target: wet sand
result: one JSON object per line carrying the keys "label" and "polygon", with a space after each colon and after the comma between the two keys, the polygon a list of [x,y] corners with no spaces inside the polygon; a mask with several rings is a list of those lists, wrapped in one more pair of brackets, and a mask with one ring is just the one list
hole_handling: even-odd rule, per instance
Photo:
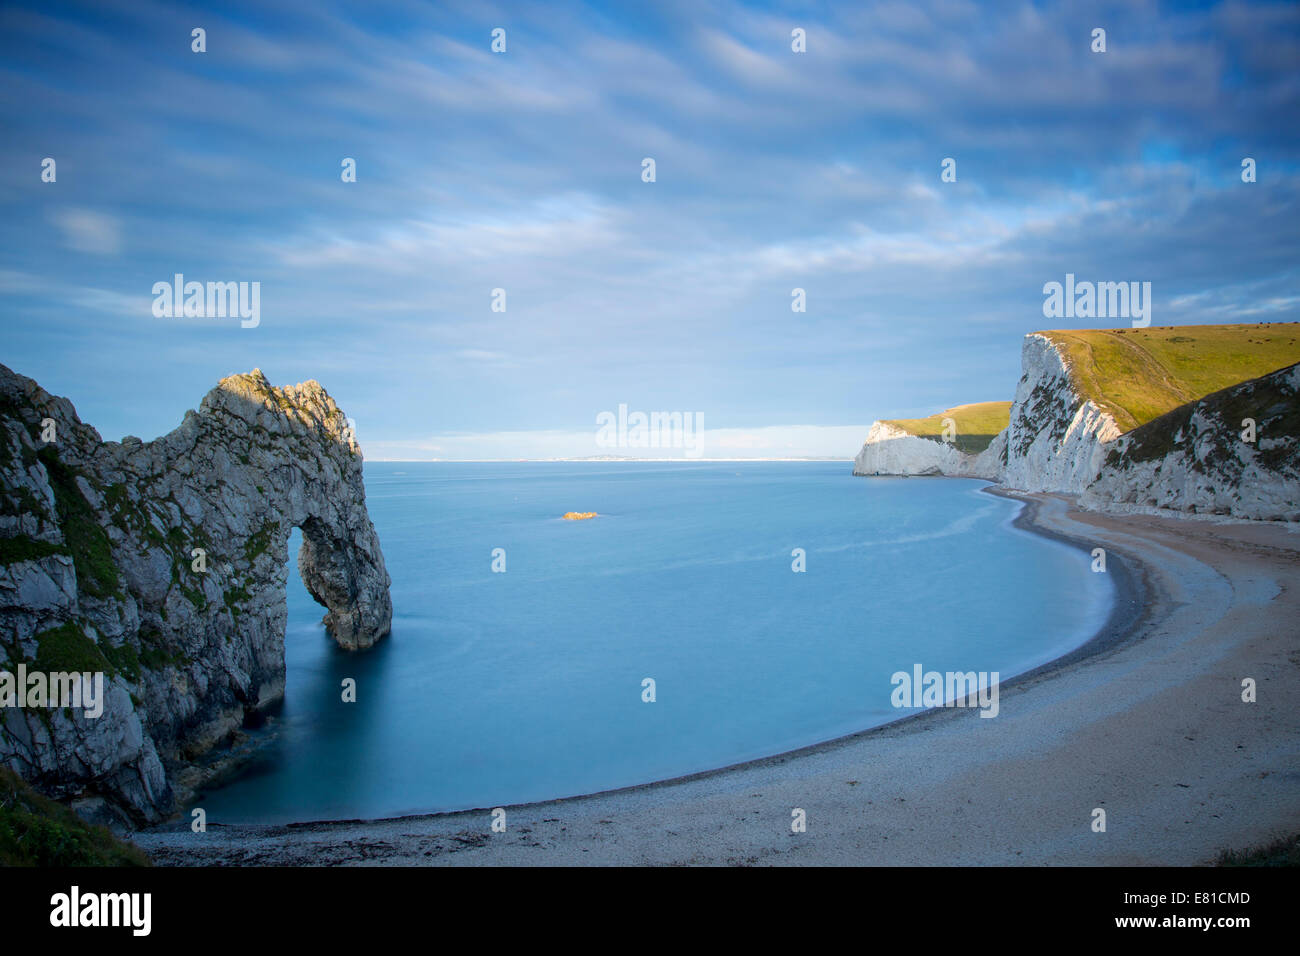
{"label": "wet sand", "polygon": [[[161,865],[1030,865],[1208,864],[1224,848],[1243,848],[1300,830],[1300,528],[1278,524],[1198,521],[1145,515],[1111,516],[1078,511],[1067,497],[992,492],[1029,501],[1018,524],[1085,548],[1104,547],[1117,590],[1116,607],[1101,634],[1069,655],[1001,685],[999,717],[983,720],[975,709],[941,709],[805,750],[686,778],[584,797],[506,808],[506,832],[492,833],[490,810],[383,820],[274,826],[210,826],[196,835],[182,821],[136,835],[135,841]],[[1257,681],[1257,703],[1242,703],[1242,678]],[[806,811],[807,832],[791,832],[793,809]],[[1106,811],[1106,833],[1092,831],[1095,807]]]}

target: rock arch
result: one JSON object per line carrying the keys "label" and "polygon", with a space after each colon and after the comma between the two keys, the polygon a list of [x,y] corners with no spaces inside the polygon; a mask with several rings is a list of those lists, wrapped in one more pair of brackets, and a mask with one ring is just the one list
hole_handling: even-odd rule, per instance
{"label": "rock arch", "polygon": [[[5,712],[0,760],[55,797],[103,798],[139,822],[164,817],[187,788],[202,781],[189,762],[231,737],[249,714],[283,697],[288,537],[294,526],[304,531],[299,567],[308,592],[328,610],[323,623],[340,648],[367,649],[389,632],[392,610],[383,552],[366,507],[360,451],[344,414],[316,381],[274,389],[259,370],[223,379],[178,428],[154,441],[103,442],[68,403],[0,365],[0,491],[4,493],[0,538],[18,542],[31,559],[5,565],[0,580],[0,650],[10,661],[52,659],[51,647],[79,649],[82,658],[101,660],[112,685],[104,715],[92,723],[76,715]],[[59,440],[41,443],[40,422],[53,418]]]}

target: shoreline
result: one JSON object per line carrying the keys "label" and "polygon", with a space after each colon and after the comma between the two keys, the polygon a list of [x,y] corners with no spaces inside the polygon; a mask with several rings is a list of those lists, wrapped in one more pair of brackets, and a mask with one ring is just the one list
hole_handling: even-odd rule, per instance
{"label": "shoreline", "polygon": [[[965,708],[935,708],[793,751],[692,774],[607,791],[507,807],[508,833],[492,834],[487,808],[375,819],[227,825],[210,822],[207,834],[191,835],[187,823],[175,821],[131,835],[160,864],[251,863],[257,865],[362,863],[413,864],[474,862],[479,864],[726,863],[758,862],[778,847],[812,834],[811,809],[808,834],[790,834],[788,813],[770,831],[758,857],[728,856],[691,842],[688,859],[663,858],[661,840],[641,841],[653,831],[675,836],[661,821],[697,810],[700,793],[715,797],[749,781],[770,789],[774,778],[796,790],[825,763],[856,762],[858,751],[887,749],[924,750],[918,743],[935,734],[950,736],[965,715]],[[1132,649],[1185,606],[1138,540],[1103,541],[1115,589],[1112,611],[1096,635],[1062,656],[999,683],[1003,711],[1008,703],[1047,687],[1049,692],[1088,662],[1107,659]],[[1079,533],[1098,524],[1134,523],[1142,519],[1082,512],[1061,496],[1008,493],[992,485],[980,490],[1024,504],[1011,525],[1088,552],[1099,541],[1096,535]],[[534,828],[550,830],[567,819],[595,830],[576,841],[560,826],[550,845],[531,839]],[[619,834],[617,818],[631,809],[639,817],[626,833]],[[611,858],[598,852],[609,842],[630,844]],[[799,859],[803,862],[873,862],[868,860]],[[968,750],[975,727],[958,734]],[[1300,826],[1300,802],[1293,801],[1293,825]],[[803,803],[813,803],[819,788],[811,785]],[[1179,518],[1144,519],[1176,525]],[[1013,862],[1044,862],[1017,855]],[[880,862],[914,862],[904,858]],[[522,818],[533,826],[514,823]]]}
{"label": "shoreline", "polygon": [[[998,682],[999,695],[1020,682],[1048,675],[1060,668],[1111,648],[1129,639],[1145,611],[1145,597],[1151,586],[1139,568],[1130,570],[1126,556],[1116,563],[1108,552],[1108,573],[1113,573],[1115,588],[1110,611],[1099,629],[1084,641],[1064,654]],[[931,708],[906,714],[883,723],[778,753],[646,782],[506,806],[521,809],[669,786],[815,754],[906,723],[934,717],[950,708]],[[379,817],[362,817],[294,821],[260,824],[252,823],[224,824],[231,829],[276,826],[295,828],[319,826],[361,825],[489,812],[491,808],[486,806],[459,809],[409,813]],[[1022,506],[1009,523],[1017,529],[1085,551],[1089,551],[1089,542],[1038,525],[1036,521],[1041,502],[1006,492],[989,482],[980,492],[1018,503]],[[168,829],[170,821],[144,831]],[[244,761],[230,760],[236,773]],[[181,815],[194,804],[186,803]],[[225,780],[233,780],[227,769]]]}
{"label": "shoreline", "polygon": [[[1072,650],[1050,661],[1001,682],[1001,686],[1008,687],[1019,681],[1042,677],[1092,656],[1115,648],[1140,637],[1142,626],[1152,612],[1151,605],[1169,597],[1161,592],[1159,582],[1149,574],[1141,559],[1123,549],[1108,549],[1106,553],[1107,571],[1114,585],[1113,603],[1106,620],[1093,636]],[[1012,521],[1012,526],[1029,533],[1073,547],[1090,554],[1093,541],[1065,533],[1038,522],[1042,502],[1038,497],[1006,490],[991,482],[981,491],[1000,498],[1021,502],[1025,505]]]}

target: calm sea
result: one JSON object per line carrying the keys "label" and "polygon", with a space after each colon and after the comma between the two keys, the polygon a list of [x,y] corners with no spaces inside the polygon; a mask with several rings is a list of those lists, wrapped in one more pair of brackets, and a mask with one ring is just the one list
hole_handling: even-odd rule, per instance
{"label": "calm sea", "polygon": [[[232,782],[201,797],[210,822],[272,822],[381,816],[516,804],[658,780],[787,751],[888,722],[911,712],[890,706],[891,674],[921,664],[926,670],[999,671],[1003,679],[1059,656],[1091,637],[1107,616],[1113,596],[1107,575],[1091,573],[1086,554],[1010,527],[1019,505],[981,492],[974,480],[854,478],[848,463],[368,463],[367,499],[393,581],[394,622],[391,636],[367,653],[338,651],[320,625],[321,612],[290,569],[286,699],[262,758]],[[598,511],[594,521],[561,521],[565,511]],[[357,702],[341,701],[344,678],[357,680]],[[794,548],[805,553],[806,572],[792,572]],[[493,551],[504,549],[505,573],[493,573]],[[656,700],[643,702],[644,679],[653,679]]]}

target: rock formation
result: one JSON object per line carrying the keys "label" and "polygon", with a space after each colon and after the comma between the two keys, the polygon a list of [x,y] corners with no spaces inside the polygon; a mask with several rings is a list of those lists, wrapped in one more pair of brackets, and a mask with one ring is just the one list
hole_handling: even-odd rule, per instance
{"label": "rock formation", "polygon": [[1177,510],[1265,520],[1300,521],[1300,368],[1298,364],[1215,393],[1178,408],[1121,436],[1107,447],[1102,469],[1096,479],[1084,489],[1080,501],[1086,507],[1117,511]]}
{"label": "rock formation", "polygon": [[107,681],[104,714],[96,720],[68,710],[0,709],[0,761],[51,796],[114,809],[136,824],[159,820],[173,810],[178,776],[194,758],[229,739],[249,716],[284,695],[287,543],[293,527],[302,529],[299,569],[309,593],[328,610],[323,623],[340,648],[365,649],[388,633],[392,614],[384,558],[366,508],[360,451],[342,412],[316,381],[274,389],[259,370],[223,379],[174,431],[153,441],[104,442],[64,398],[52,397],[30,379],[0,368],[0,670],[26,662],[29,669],[103,671]]}
{"label": "rock formation", "polygon": [[1001,469],[1000,434],[988,449],[978,454],[965,454],[952,445],[936,438],[916,436],[889,422],[877,421],[872,425],[863,447],[855,458],[854,474],[863,476],[884,475],[970,477],[996,479]]}
{"label": "rock formation", "polygon": [[[979,455],[966,455],[931,438],[920,438],[885,422],[875,422],[853,467],[856,475],[935,475],[986,478],[1016,490],[1076,494],[1085,507],[1115,511],[1154,510],[1219,514],[1266,520],[1300,520],[1300,401],[1295,364],[1187,403],[1124,434],[1109,411],[1081,394],[1061,349],[1047,334],[1034,333],[1024,337],[1022,368],[1007,428]],[[1245,418],[1256,421],[1257,442],[1241,439]]]}
{"label": "rock formation", "polygon": [[1022,374],[1018,383],[1006,435],[1000,480],[1008,487],[1033,492],[1047,491],[1079,494],[1096,476],[1104,459],[1104,445],[1121,434],[1111,414],[1078,394],[1059,349],[1047,336],[1036,333],[1025,337],[1022,349]]}

